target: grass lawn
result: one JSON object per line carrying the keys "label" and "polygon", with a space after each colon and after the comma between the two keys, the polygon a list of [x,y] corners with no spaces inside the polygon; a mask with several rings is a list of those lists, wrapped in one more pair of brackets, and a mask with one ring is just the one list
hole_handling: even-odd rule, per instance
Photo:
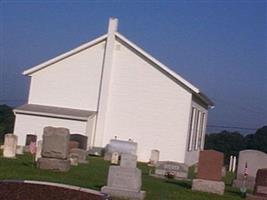
{"label": "grass lawn", "polygon": [[[101,158],[97,157],[89,157],[89,164],[81,164],[76,167],[72,167],[70,171],[66,173],[55,172],[37,169],[32,163],[32,155],[22,155],[17,157],[17,159],[7,159],[0,156],[0,180],[9,179],[18,179],[36,180],[54,182],[67,184],[99,190],[103,186],[105,185],[108,172],[109,162],[105,161]],[[159,179],[149,176],[149,169],[145,163],[139,163],[138,168],[142,170],[142,189],[147,192],[146,200],[169,200],[173,199],[184,200],[241,200],[240,194],[237,189],[226,187],[226,191],[224,196],[220,196],[212,194],[191,191],[191,181],[180,181],[163,179]]]}

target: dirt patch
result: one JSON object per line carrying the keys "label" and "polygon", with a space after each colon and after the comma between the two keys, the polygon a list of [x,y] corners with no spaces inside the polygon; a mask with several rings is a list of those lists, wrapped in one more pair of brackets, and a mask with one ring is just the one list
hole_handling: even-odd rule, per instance
{"label": "dirt patch", "polygon": [[17,182],[7,183],[3,182],[1,183],[0,184],[0,188],[1,200],[107,200],[108,198],[100,195],[69,189],[55,186],[41,185],[37,184],[23,183],[15,183]]}

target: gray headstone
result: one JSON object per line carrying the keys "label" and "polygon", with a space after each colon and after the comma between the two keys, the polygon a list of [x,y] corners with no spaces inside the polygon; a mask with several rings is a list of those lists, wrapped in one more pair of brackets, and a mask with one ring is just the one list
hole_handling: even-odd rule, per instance
{"label": "gray headstone", "polygon": [[70,168],[70,160],[63,159],[49,158],[39,158],[37,163],[37,167],[41,169],[52,170],[65,172],[69,170]]}
{"label": "gray headstone", "polygon": [[159,152],[160,154],[159,150],[154,149],[151,151],[151,155],[149,160],[149,164],[153,166],[156,165],[159,160]]}
{"label": "gray headstone", "polygon": [[244,174],[246,164],[247,162],[247,172],[248,174],[246,180],[246,184],[247,188],[252,189],[254,188],[257,170],[263,168],[267,168],[267,154],[263,152],[255,150],[244,150],[239,152],[238,164],[237,173],[237,179],[233,181],[235,182],[232,184],[236,187],[241,187],[243,182]]}
{"label": "gray headstone", "polygon": [[176,162],[168,161],[158,161],[156,165],[155,174],[160,176],[164,176],[168,173],[169,173],[173,174],[175,178],[187,178],[188,172],[188,166],[185,164]]}
{"label": "gray headstone", "polygon": [[137,157],[136,155],[126,154],[121,154],[120,166],[123,167],[132,168],[136,168],[137,164]]}
{"label": "gray headstone", "polygon": [[52,158],[67,159],[68,155],[68,147],[70,135],[68,129],[64,128],[45,127],[44,129],[43,138],[42,157]]}
{"label": "gray headstone", "polygon": [[17,140],[17,136],[13,134],[9,133],[10,134],[5,134],[4,146],[3,155],[4,157],[9,158],[15,158],[16,154]]}
{"label": "gray headstone", "polygon": [[37,147],[35,157],[35,161],[37,162],[40,157],[41,159],[42,145],[42,140],[39,140],[37,143]]}
{"label": "gray headstone", "polygon": [[69,155],[70,157],[75,156],[79,157],[78,158],[78,162],[81,163],[87,163],[86,159],[87,157],[87,152],[85,150],[77,148],[74,148],[70,150],[70,154]]}
{"label": "gray headstone", "polygon": [[252,177],[256,177],[257,170],[263,168],[267,168],[267,154],[263,152],[255,150],[244,150],[239,152],[238,165],[237,175],[243,175],[246,163],[247,161],[247,169],[248,175]]}
{"label": "gray headstone", "polygon": [[122,153],[136,155],[137,149],[137,143],[130,141],[117,140],[113,139],[114,140],[110,140],[110,142],[107,146],[105,152],[104,160],[110,160],[113,152],[118,152],[120,156]]}
{"label": "gray headstone", "polygon": [[141,172],[139,169],[135,168],[126,168],[118,166],[110,166],[108,176],[108,181],[107,186],[115,188],[127,189],[128,190],[140,191],[141,187]]}

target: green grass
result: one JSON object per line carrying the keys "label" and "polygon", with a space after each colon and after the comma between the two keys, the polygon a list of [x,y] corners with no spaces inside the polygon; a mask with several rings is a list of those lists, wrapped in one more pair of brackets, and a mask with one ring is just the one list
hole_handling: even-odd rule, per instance
{"label": "green grass", "polygon": [[[89,164],[81,164],[76,167],[72,167],[70,171],[65,173],[42,170],[37,169],[32,163],[32,155],[23,155],[21,156],[17,156],[17,159],[7,159],[0,156],[0,179],[18,179],[37,180],[61,183],[68,184],[99,190],[102,186],[106,185],[106,180],[108,172],[109,163],[98,157],[89,157]],[[142,169],[142,189],[147,192],[146,200],[167,200],[171,199],[192,200],[241,200],[240,194],[238,190],[227,186],[226,189],[225,195],[221,196],[200,192],[195,192],[191,191],[191,181],[181,181],[164,179],[160,179],[149,176],[149,170],[152,170],[143,163],[138,163],[138,168]]]}

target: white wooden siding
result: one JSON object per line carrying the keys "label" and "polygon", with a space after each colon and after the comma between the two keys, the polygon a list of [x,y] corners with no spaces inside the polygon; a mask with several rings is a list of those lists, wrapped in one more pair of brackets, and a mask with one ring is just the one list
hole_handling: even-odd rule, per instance
{"label": "white wooden siding", "polygon": [[25,145],[26,139],[26,135],[29,134],[33,134],[37,135],[37,140],[42,140],[43,130],[43,128],[47,126],[60,127],[68,128],[70,131],[70,133],[76,133],[84,135],[86,135],[86,128],[87,122],[73,120],[69,120],[54,118],[52,118],[37,116],[18,114],[16,114],[14,132],[18,137],[18,145]]}
{"label": "white wooden siding", "polygon": [[149,160],[151,149],[160,149],[160,160],[171,160],[180,162],[184,162],[187,132],[189,120],[189,114],[191,106],[191,94],[143,59],[137,55],[132,51],[117,41],[114,56],[111,81],[111,88],[107,113],[107,120],[104,133],[103,144],[107,144],[109,140],[115,137],[125,140],[132,139],[138,143],[138,160],[147,162]]}
{"label": "white wooden siding", "polygon": [[87,110],[96,111],[98,98],[100,78],[101,74],[105,42],[102,42],[94,46],[84,50],[78,53],[53,64],[43,69],[32,74],[29,98],[29,104],[36,104],[54,106]]}

